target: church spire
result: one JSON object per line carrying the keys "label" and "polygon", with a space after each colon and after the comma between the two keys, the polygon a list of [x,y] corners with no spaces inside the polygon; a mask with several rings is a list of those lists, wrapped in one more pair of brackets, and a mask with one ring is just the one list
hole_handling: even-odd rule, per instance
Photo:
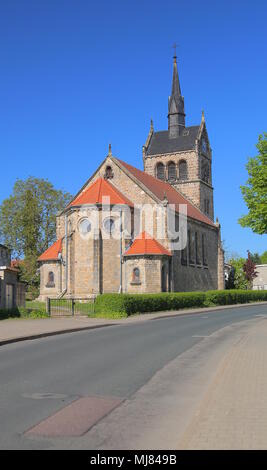
{"label": "church spire", "polygon": [[179,79],[177,65],[177,57],[175,52],[173,64],[172,94],[169,98],[168,109],[168,124],[169,134],[170,138],[174,138],[180,136],[185,126],[184,100],[181,94],[181,91]]}

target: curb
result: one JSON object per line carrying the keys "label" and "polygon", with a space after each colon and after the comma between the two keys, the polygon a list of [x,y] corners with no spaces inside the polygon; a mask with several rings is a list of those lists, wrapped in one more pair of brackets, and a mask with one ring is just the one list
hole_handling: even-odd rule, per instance
{"label": "curb", "polygon": [[113,323],[111,324],[106,324],[96,325],[85,327],[74,328],[70,329],[60,330],[50,332],[46,332],[38,334],[38,333],[33,335],[27,336],[23,336],[15,338],[12,338],[4,340],[0,340],[0,346],[1,346],[13,343],[42,338],[52,336],[61,335],[69,333],[78,332],[86,330],[96,329],[106,327],[118,325],[118,323]]}
{"label": "curb", "polygon": [[[42,338],[70,333],[102,328],[106,327],[122,325],[127,325],[123,322],[119,322],[117,323],[106,323],[98,325],[94,325],[90,326],[67,329],[41,333],[32,335],[6,339],[7,340],[0,340],[0,346],[25,341],[29,341]],[[143,319],[143,321],[148,321],[161,320],[166,318],[170,318],[184,316],[195,315],[207,312],[225,310],[235,308],[248,307],[260,305],[267,305],[266,301],[262,302],[257,302],[241,304],[225,305],[227,306],[210,307],[195,309],[188,309],[182,313],[178,311],[173,311],[176,313],[163,314],[155,317],[149,319],[149,315],[155,313],[157,312],[144,313],[143,315],[148,317]],[[138,323],[139,320],[134,321],[133,316],[131,322],[132,323]]]}
{"label": "curb", "polygon": [[267,301],[262,301],[264,302],[258,302],[239,304],[225,305],[214,307],[209,307],[197,309],[195,311],[191,309],[186,312],[182,313],[177,312],[177,313],[170,314],[158,316],[159,317],[150,318],[150,320],[154,320],[166,318],[169,318],[177,316],[186,316],[204,313],[206,312],[217,311],[225,310],[235,308],[248,307],[262,305],[267,305]]}

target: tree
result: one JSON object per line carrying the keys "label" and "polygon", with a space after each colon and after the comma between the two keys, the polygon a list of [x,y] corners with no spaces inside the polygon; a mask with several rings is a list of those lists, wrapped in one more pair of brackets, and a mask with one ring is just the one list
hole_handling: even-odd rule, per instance
{"label": "tree", "polygon": [[258,142],[256,146],[258,150],[258,155],[253,158],[250,158],[246,166],[249,177],[245,186],[241,186],[241,191],[245,202],[248,208],[248,214],[243,216],[239,220],[239,222],[242,227],[250,227],[255,233],[262,234],[267,234],[267,133],[259,136]]}
{"label": "tree", "polygon": [[71,195],[61,190],[56,190],[52,184],[47,180],[30,177],[25,180],[17,180],[13,188],[13,192],[9,198],[5,199],[0,207],[0,240],[12,250],[13,255],[17,258],[24,258],[24,262],[20,264],[21,279],[25,281],[31,286],[35,287],[38,286],[39,278],[37,271],[37,257],[44,251],[55,241],[55,236],[56,232],[55,228],[57,212],[63,209],[71,199]]}
{"label": "tree", "polygon": [[261,259],[261,264],[267,264],[267,252],[266,250],[263,254],[262,252]]}
{"label": "tree", "polygon": [[251,260],[256,264],[261,264],[261,256],[257,253],[250,253]]}
{"label": "tree", "polygon": [[245,274],[245,277],[248,282],[248,288],[252,288],[254,278],[257,277],[257,273],[255,264],[252,259],[251,256],[250,252],[248,250],[248,256],[246,261],[243,266],[243,270]]}
{"label": "tree", "polygon": [[227,286],[227,288],[246,289],[248,288],[248,282],[245,275],[243,268],[244,265],[246,261],[245,258],[235,257],[234,257],[229,260],[229,264],[233,267],[233,271],[231,273],[231,285]]}

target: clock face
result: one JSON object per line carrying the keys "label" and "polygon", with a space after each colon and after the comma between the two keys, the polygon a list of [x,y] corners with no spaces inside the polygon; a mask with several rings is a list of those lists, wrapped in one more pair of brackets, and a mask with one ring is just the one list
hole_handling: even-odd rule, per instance
{"label": "clock face", "polygon": [[202,139],[202,150],[205,154],[207,150],[207,143],[205,139],[203,137]]}

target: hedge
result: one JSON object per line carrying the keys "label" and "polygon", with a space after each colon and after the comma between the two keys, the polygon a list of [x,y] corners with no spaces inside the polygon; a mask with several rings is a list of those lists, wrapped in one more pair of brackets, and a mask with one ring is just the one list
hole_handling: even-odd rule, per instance
{"label": "hedge", "polygon": [[141,294],[104,294],[97,296],[95,303],[95,313],[117,317],[126,317],[134,314],[151,312],[176,310],[188,308],[213,306],[220,305],[228,305],[240,303],[245,303],[257,301],[267,301],[267,291],[228,290],[222,291],[192,292],[179,293]]}
{"label": "hedge", "polygon": [[16,308],[8,309],[0,309],[0,320],[2,320],[10,318],[45,318],[50,317],[42,310],[34,309],[22,307],[14,307]]}

